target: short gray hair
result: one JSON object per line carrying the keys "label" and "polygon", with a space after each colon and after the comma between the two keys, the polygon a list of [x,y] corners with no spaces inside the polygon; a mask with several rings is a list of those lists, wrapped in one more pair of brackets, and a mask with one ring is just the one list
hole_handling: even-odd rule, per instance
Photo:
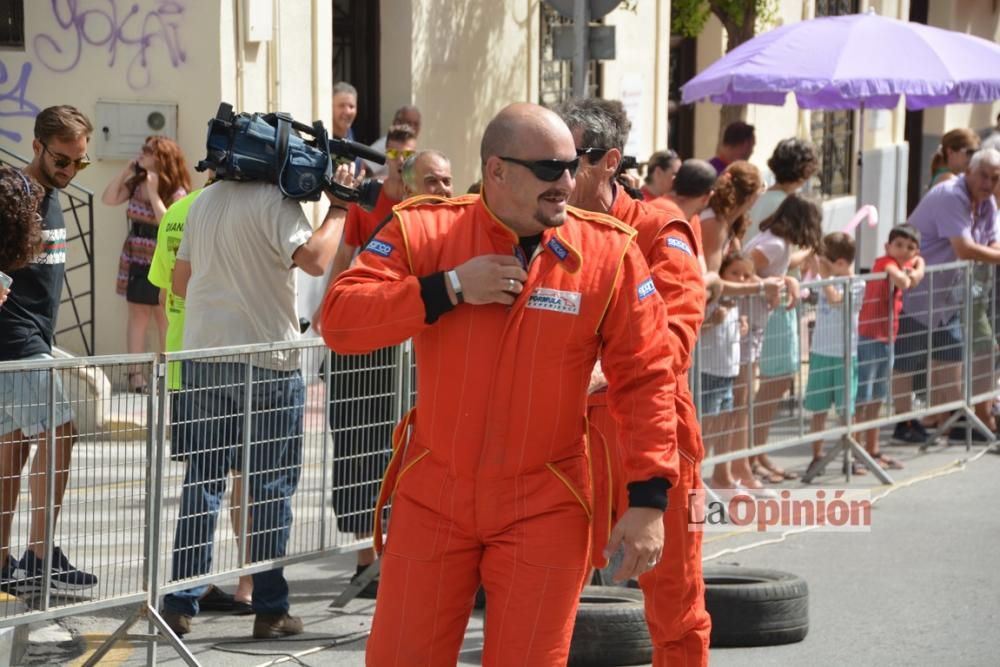
{"label": "short gray hair", "polygon": [[570,99],[559,106],[556,111],[571,130],[579,129],[583,130],[582,140],[584,147],[608,149],[615,148],[623,152],[632,125],[621,101],[592,98],[585,99]]}
{"label": "short gray hair", "polygon": [[349,93],[357,99],[358,95],[357,89],[352,85],[345,81],[340,81],[333,86],[332,93],[333,97],[341,93]]}
{"label": "short gray hair", "polygon": [[415,153],[406,159],[403,164],[401,170],[401,176],[405,187],[411,191],[415,191],[418,185],[415,179],[415,165],[420,158],[425,155],[434,155],[450,165],[450,160],[443,152],[432,149],[425,149]]}
{"label": "short gray hair", "polygon": [[1000,151],[994,148],[984,148],[976,152],[972,157],[969,164],[969,170],[974,171],[982,164],[988,167],[995,168],[1000,167]]}

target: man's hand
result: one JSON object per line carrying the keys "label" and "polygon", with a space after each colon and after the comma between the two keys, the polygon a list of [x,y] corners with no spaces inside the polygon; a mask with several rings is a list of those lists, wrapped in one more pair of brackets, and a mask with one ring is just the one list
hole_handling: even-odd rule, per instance
{"label": "man's hand", "polygon": [[608,385],[607,379],[603,373],[599,359],[592,370],[590,382],[588,388],[588,394],[606,388]]}
{"label": "man's hand", "polygon": [[466,303],[477,305],[496,303],[511,305],[522,290],[527,276],[518,259],[509,255],[482,255],[469,260],[455,269],[462,286],[463,298]]}
{"label": "man's hand", "polygon": [[624,556],[620,567],[613,577],[614,581],[619,583],[637,576],[653,568],[661,556],[664,541],[663,512],[654,508],[635,507],[628,509],[612,530],[609,542],[603,553],[607,559],[624,544]]}
{"label": "man's hand", "polygon": [[[333,181],[340,185],[350,188],[356,188],[357,184],[351,172],[354,164],[339,164],[333,176]],[[329,191],[325,191],[328,200],[334,205],[347,208],[351,202],[343,200],[337,197]]]}
{"label": "man's hand", "polygon": [[0,287],[0,306],[2,306],[5,302],[9,293],[9,289],[5,287]]}

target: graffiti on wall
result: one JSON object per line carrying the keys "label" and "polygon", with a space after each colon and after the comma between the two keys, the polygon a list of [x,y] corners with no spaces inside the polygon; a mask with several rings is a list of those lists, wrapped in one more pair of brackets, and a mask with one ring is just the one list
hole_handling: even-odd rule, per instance
{"label": "graffiti on wall", "polygon": [[149,87],[153,80],[153,68],[165,64],[175,69],[186,61],[186,54],[180,43],[180,30],[185,8],[181,0],[158,0],[145,9],[133,0],[51,0],[51,7],[58,29],[36,35],[33,41],[34,52],[39,63],[53,72],[62,73],[73,71],[80,64],[85,48],[98,48],[108,52],[107,67],[113,67],[119,60],[126,61],[126,82],[134,90],[142,90]]}
{"label": "graffiti on wall", "polygon": [[[27,92],[32,70],[32,64],[28,62],[23,63],[18,73],[11,72],[2,60],[0,63],[0,118],[24,118],[33,119],[38,113],[40,109],[28,99]],[[5,123],[0,126],[0,137],[7,138],[15,142],[20,142],[22,138],[21,133],[11,130]]]}

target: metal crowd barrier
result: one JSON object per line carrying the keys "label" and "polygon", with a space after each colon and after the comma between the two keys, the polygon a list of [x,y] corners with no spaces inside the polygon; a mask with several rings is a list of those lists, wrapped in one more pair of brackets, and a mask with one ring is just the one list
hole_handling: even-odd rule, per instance
{"label": "metal crowd barrier", "polygon": [[[969,449],[977,432],[984,441],[994,441],[994,433],[982,420],[1000,394],[997,384],[998,348],[997,270],[994,266],[957,262],[929,267],[922,283],[929,297],[925,299],[904,298],[904,310],[897,323],[887,300],[895,291],[884,272],[802,283],[802,298],[788,324],[780,309],[769,310],[760,297],[743,297],[722,302],[739,311],[748,332],[740,337],[740,372],[732,377],[734,405],[719,415],[711,397],[719,379],[705,376],[704,368],[718,368],[718,343],[706,331],[714,325],[710,312],[696,348],[694,369],[689,378],[698,404],[707,455],[704,466],[728,462],[739,465],[752,456],[784,450],[823,440],[827,446],[819,472],[842,454],[845,477],[850,480],[853,459],[858,459],[884,483],[892,483],[892,477],[869,456],[859,441],[865,431],[910,420],[940,419],[922,448],[957,431]],[[840,311],[854,313],[854,317],[840,317],[837,337],[819,320],[820,294],[830,285],[843,295]],[[885,345],[887,372],[878,368],[879,362],[871,360],[871,340],[863,340],[860,333],[879,323],[900,329],[893,343]],[[864,388],[873,376],[884,382],[886,394],[880,401],[858,400],[859,375]],[[832,338],[844,343],[834,351],[838,359],[816,357],[815,343],[828,350]],[[810,372],[823,376],[827,378],[809,391]],[[886,292],[874,299],[867,288],[881,284]],[[826,417],[822,429],[812,421],[817,413]],[[858,344],[869,350],[868,358],[859,359]],[[826,409],[818,409],[823,400],[828,402]],[[872,306],[882,305],[872,317]],[[978,416],[973,406],[984,406]]]}
{"label": "metal crowd barrier", "polygon": [[[158,606],[163,595],[371,545],[372,513],[384,469],[390,457],[392,428],[413,403],[413,361],[408,345],[356,356],[335,356],[317,338],[293,343],[256,345],[174,353],[0,363],[0,391],[21,424],[44,422],[46,438],[3,443],[2,490],[17,506],[3,509],[12,520],[8,545],[15,560],[33,544],[40,555],[59,547],[76,567],[97,577],[96,586],[73,591],[57,587],[46,571],[37,578],[37,590],[29,591],[23,579],[3,584],[15,595],[0,595],[0,628],[134,604],[135,611],[87,662],[96,665],[119,639],[147,641],[147,663],[156,662],[157,635],[171,644],[188,665],[199,664],[161,618]],[[112,393],[112,383],[122,387],[137,372],[145,377],[148,393]],[[14,396],[24,396],[28,383],[43,384],[40,405],[13,405]],[[78,432],[75,444],[51,427],[73,418]],[[144,619],[148,625],[146,634],[129,634],[132,627]],[[51,454],[72,449],[72,463]],[[64,497],[59,501],[60,480],[69,475]]]}

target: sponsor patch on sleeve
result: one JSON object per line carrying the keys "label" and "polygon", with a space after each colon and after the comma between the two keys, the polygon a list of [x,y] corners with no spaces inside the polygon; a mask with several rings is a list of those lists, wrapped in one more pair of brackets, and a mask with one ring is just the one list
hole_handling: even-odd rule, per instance
{"label": "sponsor patch on sleeve", "polygon": [[365,248],[366,251],[372,252],[383,257],[389,257],[394,249],[394,247],[390,244],[376,239],[372,239]]}
{"label": "sponsor patch on sleeve", "polygon": [[679,250],[689,255],[693,256],[693,253],[689,245],[684,241],[675,237],[668,237],[666,240],[667,247]]}
{"label": "sponsor patch on sleeve", "polygon": [[652,294],[656,291],[652,278],[648,278],[638,285],[638,298],[640,302]]}

